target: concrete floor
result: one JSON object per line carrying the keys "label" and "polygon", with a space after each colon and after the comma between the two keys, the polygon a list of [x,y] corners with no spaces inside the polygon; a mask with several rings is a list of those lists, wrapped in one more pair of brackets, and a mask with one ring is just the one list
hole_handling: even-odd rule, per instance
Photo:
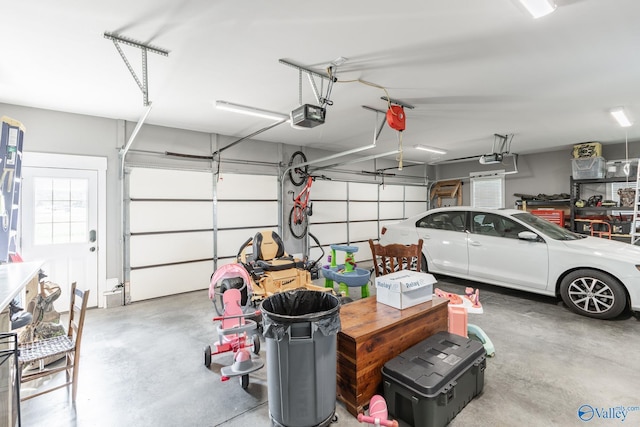
{"label": "concrete floor", "polygon": [[[214,356],[211,370],[203,366],[203,347],[215,341],[214,310],[205,290],[109,309],[93,309],[88,312],[83,341],[78,397],[74,408],[67,393],[61,390],[22,403],[23,426],[220,426],[270,426],[266,367],[252,374],[248,390],[243,390],[235,378],[228,382],[220,382],[220,367],[230,363],[231,353]],[[640,321],[628,313],[615,321],[592,320],[569,312],[558,300],[438,276],[438,288],[462,294],[465,286],[479,287],[484,314],[471,314],[468,321],[482,327],[496,346],[496,356],[488,359],[483,392],[466,406],[452,422],[451,426],[619,426],[622,420],[599,418],[597,414],[587,423],[578,419],[578,408],[588,404],[600,412],[621,406],[637,407],[637,411],[627,412],[624,425],[640,425]],[[336,410],[339,426],[361,426],[338,402]],[[260,356],[266,360],[264,345]]]}

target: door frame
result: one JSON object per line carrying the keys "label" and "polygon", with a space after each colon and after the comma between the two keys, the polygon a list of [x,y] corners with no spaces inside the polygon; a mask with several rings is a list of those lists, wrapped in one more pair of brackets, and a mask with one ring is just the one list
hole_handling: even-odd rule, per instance
{"label": "door frame", "polygon": [[34,152],[22,152],[22,167],[61,169],[90,170],[96,171],[97,177],[97,235],[102,237],[98,239],[97,272],[98,307],[104,307],[104,300],[103,295],[106,290],[106,259],[107,255],[106,246],[106,181],[107,157],[101,157]]}

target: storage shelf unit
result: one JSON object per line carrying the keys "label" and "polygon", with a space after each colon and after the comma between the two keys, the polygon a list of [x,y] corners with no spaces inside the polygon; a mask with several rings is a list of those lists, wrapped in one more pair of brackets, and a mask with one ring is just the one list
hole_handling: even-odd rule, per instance
{"label": "storage shelf unit", "polygon": [[[597,179],[574,179],[570,177],[570,229],[575,232],[589,234],[591,223],[606,220],[614,212],[622,213],[626,217],[632,217],[634,212],[634,207],[604,206],[592,206],[576,207],[576,201],[580,200],[585,188],[594,187],[604,184],[620,182],[627,182],[629,178],[623,177],[617,177]],[[611,237],[617,240],[624,240],[628,241],[632,237],[627,232],[611,232]],[[623,221],[617,227],[615,221],[611,223],[612,229],[621,228],[627,223]],[[636,181],[629,182],[629,187],[636,187]],[[579,218],[580,215],[594,218]]]}

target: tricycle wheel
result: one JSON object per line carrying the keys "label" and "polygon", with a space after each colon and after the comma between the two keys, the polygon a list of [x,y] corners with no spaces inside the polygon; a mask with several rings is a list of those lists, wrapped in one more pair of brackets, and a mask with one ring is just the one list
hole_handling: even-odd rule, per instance
{"label": "tricycle wheel", "polygon": [[260,351],[260,347],[261,345],[259,337],[256,333],[252,336],[253,346],[253,350],[254,354],[258,355]]}
{"label": "tricycle wheel", "polygon": [[240,381],[242,389],[247,389],[249,384],[249,375],[247,374],[245,374],[240,377]]}
{"label": "tricycle wheel", "polygon": [[211,364],[211,357],[212,355],[211,346],[206,346],[204,350],[204,365],[208,368],[210,368]]}

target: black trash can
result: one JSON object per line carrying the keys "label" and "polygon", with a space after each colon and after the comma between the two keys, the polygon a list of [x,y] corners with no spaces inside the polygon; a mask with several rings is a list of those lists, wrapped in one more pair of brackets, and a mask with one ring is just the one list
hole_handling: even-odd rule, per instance
{"label": "black trash can", "polygon": [[269,410],[271,421],[275,426],[298,427],[325,426],[331,423],[335,417],[336,397],[336,380],[337,334],[340,329],[340,319],[339,314],[340,302],[337,297],[327,292],[300,289],[275,294],[265,299],[261,305],[263,320],[263,333],[266,342]]}

